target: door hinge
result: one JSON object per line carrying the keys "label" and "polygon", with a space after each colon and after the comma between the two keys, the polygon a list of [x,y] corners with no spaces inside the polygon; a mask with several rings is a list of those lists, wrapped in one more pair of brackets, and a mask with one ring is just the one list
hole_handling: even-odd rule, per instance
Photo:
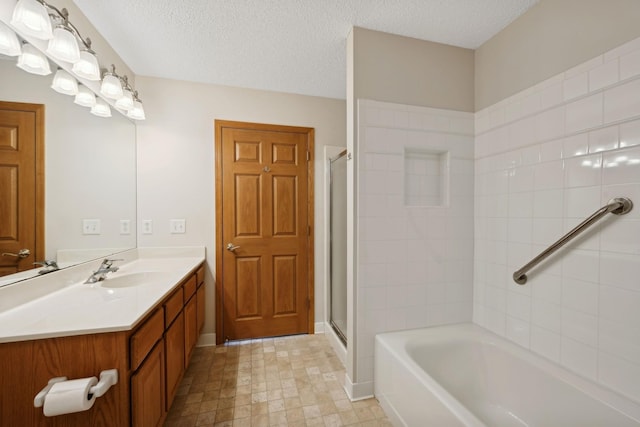
{"label": "door hinge", "polygon": [[308,236],[312,235],[311,234],[311,228],[312,227],[308,226]]}
{"label": "door hinge", "polygon": [[310,299],[310,298],[307,298],[307,308],[310,309],[310,304],[311,306]]}
{"label": "door hinge", "polygon": [[306,154],[306,160],[309,161],[310,161],[311,156],[309,151],[307,151]]}

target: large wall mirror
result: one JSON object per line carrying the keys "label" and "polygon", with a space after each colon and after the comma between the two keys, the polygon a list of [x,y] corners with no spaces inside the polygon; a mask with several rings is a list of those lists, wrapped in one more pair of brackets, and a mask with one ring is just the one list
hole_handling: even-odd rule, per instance
{"label": "large wall mirror", "polygon": [[[53,75],[43,77],[27,73],[16,67],[14,58],[0,56],[0,101],[40,104],[44,104],[44,149],[45,153],[44,170],[45,175],[44,196],[45,229],[44,238],[44,258],[57,261],[62,268],[136,247],[136,163],[135,124],[115,110],[111,118],[102,118],[91,115],[88,109],[72,103],[74,98],[57,93],[50,88]],[[35,269],[0,277],[0,286],[5,285],[37,275],[42,266]],[[99,234],[89,234],[83,226],[85,220],[99,220]],[[41,260],[30,257],[30,264]]]}

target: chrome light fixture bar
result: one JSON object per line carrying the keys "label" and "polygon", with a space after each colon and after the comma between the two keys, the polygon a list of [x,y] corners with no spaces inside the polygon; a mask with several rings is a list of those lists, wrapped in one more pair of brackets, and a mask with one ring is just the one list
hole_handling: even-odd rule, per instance
{"label": "chrome light fixture bar", "polygon": [[[112,100],[116,108],[134,120],[144,120],[145,116],[142,104],[135,91],[130,85],[126,76],[121,77],[116,74],[114,65],[110,65],[112,70],[102,73],[95,53],[91,48],[91,39],[83,38],[78,30],[69,20],[69,14],[66,8],[59,9],[43,0],[17,0],[10,23],[21,35],[49,41],[46,52],[53,59],[71,64],[71,72],[80,78],[91,81],[101,81],[100,92],[105,98]],[[0,53],[9,56],[19,56],[17,66],[31,73],[45,75],[51,73],[47,57],[35,47],[26,43],[22,46],[13,30],[0,21]],[[89,88],[82,86],[78,87],[78,82],[66,71],[60,70],[56,73],[52,87],[58,92],[76,96],[75,104],[92,107],[92,113],[104,117],[109,117],[111,113],[108,102],[94,96],[92,101],[88,96]],[[69,69],[64,64],[62,68]]]}

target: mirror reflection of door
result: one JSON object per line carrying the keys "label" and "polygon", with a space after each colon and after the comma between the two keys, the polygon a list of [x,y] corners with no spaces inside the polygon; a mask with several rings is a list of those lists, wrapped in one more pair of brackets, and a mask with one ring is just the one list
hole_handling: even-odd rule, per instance
{"label": "mirror reflection of door", "polygon": [[44,105],[0,101],[0,276],[11,274],[34,268],[33,262],[43,260],[44,236]]}
{"label": "mirror reflection of door", "polygon": [[313,331],[313,163],[311,157],[313,150],[313,129],[305,128],[221,121],[216,121],[217,193],[218,262],[217,267],[219,305],[216,311],[220,314],[217,335],[218,341],[308,333]]}

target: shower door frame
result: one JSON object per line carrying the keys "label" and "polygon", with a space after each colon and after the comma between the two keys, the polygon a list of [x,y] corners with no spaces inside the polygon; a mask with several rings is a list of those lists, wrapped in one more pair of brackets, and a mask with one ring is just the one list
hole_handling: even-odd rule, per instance
{"label": "shower door frame", "polygon": [[[341,330],[333,320],[332,312],[333,302],[332,298],[333,294],[333,270],[334,266],[333,259],[333,223],[332,208],[334,179],[333,178],[333,163],[343,157],[347,160],[349,159],[347,149],[344,149],[338,154],[328,159],[329,177],[329,194],[328,219],[329,229],[328,236],[329,256],[328,263],[329,267],[328,306],[328,322],[336,335],[345,346],[347,345],[346,331]],[[345,330],[347,326],[345,325]]]}

